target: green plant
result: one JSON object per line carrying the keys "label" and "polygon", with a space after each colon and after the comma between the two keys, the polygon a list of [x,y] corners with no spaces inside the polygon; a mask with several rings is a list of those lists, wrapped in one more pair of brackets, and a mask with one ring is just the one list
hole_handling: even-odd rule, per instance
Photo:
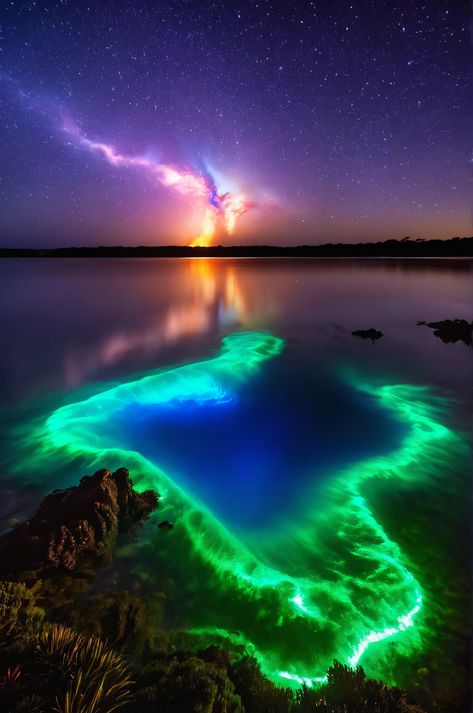
{"label": "green plant", "polygon": [[44,617],[44,611],[36,605],[36,592],[20,582],[2,581],[0,585],[0,646],[10,645],[12,639],[16,639],[20,635],[26,637],[36,633],[40,626]]}
{"label": "green plant", "polygon": [[54,710],[60,713],[111,713],[128,703],[131,698],[130,689],[132,682],[126,665],[121,656],[110,649],[103,641],[96,637],[87,637],[61,624],[46,625],[39,634],[36,643],[36,655],[38,662],[55,684],[57,691]]}
{"label": "green plant", "polygon": [[88,678],[80,669],[77,674],[72,680],[62,700],[57,697],[54,709],[58,713],[110,713],[124,706],[132,699],[128,687],[131,681],[123,679],[113,683],[109,671],[100,678]]}
{"label": "green plant", "polygon": [[45,661],[47,665],[57,666],[66,674],[74,663],[81,647],[85,641],[85,637],[62,624],[44,625],[37,638],[36,645],[36,650],[39,658]]}
{"label": "green plant", "polygon": [[138,681],[137,702],[132,710],[138,713],[150,712],[171,713],[243,713],[243,706],[232,682],[228,677],[226,669],[211,662],[205,661],[189,653],[190,654],[180,654],[156,661],[146,666]]}

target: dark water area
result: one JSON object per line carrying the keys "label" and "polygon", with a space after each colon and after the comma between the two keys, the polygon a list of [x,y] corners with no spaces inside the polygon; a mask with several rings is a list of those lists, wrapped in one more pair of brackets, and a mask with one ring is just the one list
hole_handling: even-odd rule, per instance
{"label": "dark water area", "polygon": [[[469,517],[471,460],[468,455],[473,367],[472,348],[461,342],[445,343],[417,321],[473,318],[473,261],[464,260],[396,260],[166,259],[74,260],[0,260],[0,317],[4,338],[0,355],[2,502],[0,512],[2,529],[27,516],[41,497],[55,487],[66,487],[96,466],[128,466],[139,485],[156,487],[163,494],[162,507],[142,531],[138,545],[118,553],[116,567],[100,582],[158,593],[166,601],[164,621],[207,644],[223,639],[252,647],[266,674],[278,682],[322,675],[333,658],[361,662],[375,676],[403,685],[420,671],[446,700],[453,689],[465,701],[469,673],[470,619],[470,548]],[[352,331],[373,328],[384,333],[376,342],[351,335]],[[166,516],[176,522],[172,533],[157,533],[157,522]],[[231,348],[222,346],[227,335],[238,335]],[[269,353],[271,338],[280,346]]]}

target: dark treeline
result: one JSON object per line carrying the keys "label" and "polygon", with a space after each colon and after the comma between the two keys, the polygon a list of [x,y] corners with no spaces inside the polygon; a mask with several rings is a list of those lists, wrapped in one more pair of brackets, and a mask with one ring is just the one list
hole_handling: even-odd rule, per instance
{"label": "dark treeline", "polygon": [[26,258],[31,257],[148,257],[265,257],[338,257],[342,258],[367,257],[473,257],[473,237],[456,237],[445,240],[429,240],[405,238],[401,240],[388,240],[383,242],[350,244],[340,243],[333,244],[289,246],[257,245],[197,247],[183,246],[115,246],[42,248],[0,248],[0,257]]}

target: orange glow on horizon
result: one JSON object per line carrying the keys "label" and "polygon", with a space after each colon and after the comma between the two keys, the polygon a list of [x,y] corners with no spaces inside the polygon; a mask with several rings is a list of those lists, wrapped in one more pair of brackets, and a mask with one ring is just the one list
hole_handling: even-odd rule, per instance
{"label": "orange glow on horizon", "polygon": [[193,240],[190,244],[191,247],[207,247],[211,245],[216,229],[216,220],[217,216],[214,208],[207,206],[205,212],[203,220],[201,232],[199,236]]}
{"label": "orange glow on horizon", "polygon": [[214,205],[207,205],[205,210],[200,235],[188,244],[192,247],[211,247],[219,222],[228,236],[233,235],[238,219],[251,208],[257,205],[252,201],[248,200],[242,196],[232,196],[229,192],[217,197],[219,201],[218,207]]}

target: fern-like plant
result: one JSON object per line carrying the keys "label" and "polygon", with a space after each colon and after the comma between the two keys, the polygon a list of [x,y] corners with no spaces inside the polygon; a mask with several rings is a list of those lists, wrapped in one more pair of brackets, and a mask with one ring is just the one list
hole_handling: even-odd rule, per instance
{"label": "fern-like plant", "polygon": [[130,687],[132,682],[126,665],[121,656],[109,649],[103,641],[96,637],[87,637],[59,624],[44,627],[37,640],[37,653],[47,666],[58,674],[64,683],[64,693],[57,694],[54,709],[58,713],[110,713],[122,707],[131,700]]}

